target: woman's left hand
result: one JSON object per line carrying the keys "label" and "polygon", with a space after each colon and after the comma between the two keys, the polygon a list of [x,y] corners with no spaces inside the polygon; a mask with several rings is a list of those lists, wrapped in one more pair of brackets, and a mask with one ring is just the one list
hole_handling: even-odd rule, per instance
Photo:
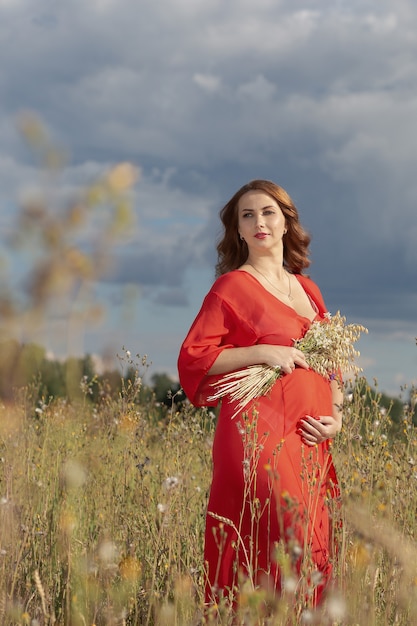
{"label": "woman's left hand", "polygon": [[328,439],[334,438],[337,433],[341,430],[341,416],[336,417],[328,415],[314,417],[307,415],[300,420],[298,431],[303,441],[306,445],[313,446],[322,443]]}

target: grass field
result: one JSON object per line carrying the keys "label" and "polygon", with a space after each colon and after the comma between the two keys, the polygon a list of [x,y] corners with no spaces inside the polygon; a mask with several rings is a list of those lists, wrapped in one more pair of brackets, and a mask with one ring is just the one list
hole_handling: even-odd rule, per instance
{"label": "grass field", "polygon": [[[71,404],[63,400],[38,402],[35,387],[21,390],[15,403],[0,408],[0,623],[4,626],[19,624],[44,625],[158,625],[232,624],[232,616],[225,606],[202,614],[204,577],[203,548],[204,517],[211,472],[211,445],[216,419],[212,413],[187,406],[164,409],[151,399],[144,405],[138,402],[139,379],[128,384],[116,399],[103,393],[100,404],[93,406],[88,399]],[[289,587],[281,597],[271,600],[268,617],[263,611],[265,596],[257,589],[246,589],[235,624],[344,624],[366,626],[417,624],[417,433],[411,419],[413,406],[405,405],[401,423],[394,424],[364,380],[346,395],[345,426],[334,445],[334,456],[343,492],[343,528],[338,530],[340,547],[335,584],[329,595],[325,611],[313,611],[303,606]]]}

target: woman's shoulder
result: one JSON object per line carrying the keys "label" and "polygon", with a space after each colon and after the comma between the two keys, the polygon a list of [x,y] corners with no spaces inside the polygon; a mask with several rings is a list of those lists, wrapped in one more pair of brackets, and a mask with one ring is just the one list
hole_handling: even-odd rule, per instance
{"label": "woman's shoulder", "polygon": [[232,270],[221,275],[213,283],[206,297],[213,297],[232,303],[241,302],[242,299],[247,299],[251,294],[254,286],[251,280],[251,275],[246,272],[239,270]]}
{"label": "woman's shoulder", "polygon": [[242,283],[247,282],[249,273],[238,269],[235,269],[223,274],[216,278],[211,288],[213,290],[218,290],[227,289],[231,286],[236,286],[237,283]]}
{"label": "woman's shoulder", "polygon": [[245,285],[249,285],[250,283],[249,273],[236,269],[221,275],[215,280],[209,292],[215,293],[220,296],[226,296],[235,293],[236,288],[242,289]]}

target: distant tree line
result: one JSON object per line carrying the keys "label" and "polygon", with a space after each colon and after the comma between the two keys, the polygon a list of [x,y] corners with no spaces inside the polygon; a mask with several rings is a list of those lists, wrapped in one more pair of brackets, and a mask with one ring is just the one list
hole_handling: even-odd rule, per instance
{"label": "distant tree line", "polygon": [[[62,397],[71,400],[85,398],[94,403],[99,403],[104,394],[109,395],[119,394],[128,383],[133,383],[138,374],[137,369],[130,362],[123,373],[118,368],[98,374],[95,370],[94,361],[90,354],[80,358],[70,357],[63,361],[49,358],[44,348],[34,343],[21,344],[13,339],[0,343],[0,399],[7,401],[14,401],[19,390],[31,386],[38,398],[45,400]],[[165,373],[155,373],[150,378],[150,384],[141,384],[138,401],[147,402],[151,401],[170,407],[174,401],[179,406],[186,398],[183,392],[180,393],[180,385]],[[369,402],[377,402],[380,407],[388,411],[395,427],[400,427],[404,414],[404,401],[397,397],[392,397],[376,391],[371,391]],[[417,409],[412,390],[410,391],[408,401],[413,425],[417,425]]]}
{"label": "distant tree line", "polygon": [[[117,368],[97,374],[92,356],[86,355],[82,358],[70,357],[65,360],[60,360],[49,358],[44,348],[34,343],[21,344],[14,340],[0,342],[0,398],[4,401],[13,401],[21,389],[31,386],[36,392],[39,399],[46,399],[63,397],[71,400],[86,397],[92,402],[99,402],[103,394],[111,395],[120,393],[124,385],[136,378],[137,370],[130,364],[123,373]],[[173,380],[166,373],[154,373],[150,379],[150,385],[141,384],[140,398],[157,402],[170,406],[174,398],[179,401],[180,394],[176,395],[180,389],[179,383]],[[181,400],[185,400],[182,393]]]}

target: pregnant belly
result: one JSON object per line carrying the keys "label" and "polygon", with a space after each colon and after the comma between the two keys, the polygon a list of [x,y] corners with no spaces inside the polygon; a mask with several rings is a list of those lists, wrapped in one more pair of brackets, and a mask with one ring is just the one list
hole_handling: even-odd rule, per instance
{"label": "pregnant belly", "polygon": [[311,370],[305,370],[297,367],[294,372],[279,379],[269,394],[260,399],[259,406],[259,417],[264,421],[283,437],[296,430],[299,420],[307,414],[315,417],[332,414],[332,395],[329,381]]}
{"label": "pregnant belly", "polygon": [[301,368],[297,368],[293,373],[282,378],[282,392],[283,406],[286,424],[286,428],[292,429],[299,419],[307,414],[315,417],[321,415],[332,415],[332,395],[329,381],[317,373],[310,370],[305,370]]}

